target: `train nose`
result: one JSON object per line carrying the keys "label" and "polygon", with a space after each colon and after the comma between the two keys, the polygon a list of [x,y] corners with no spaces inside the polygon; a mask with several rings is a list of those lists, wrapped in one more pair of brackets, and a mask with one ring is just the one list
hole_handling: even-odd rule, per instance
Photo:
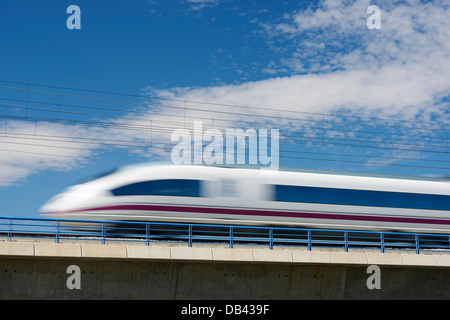
{"label": "train nose", "polygon": [[84,205],[85,205],[90,198],[95,197],[96,193],[94,190],[83,188],[72,187],[55,196],[46,202],[39,210],[39,214],[45,217],[54,218],[64,218],[64,214],[79,209]]}
{"label": "train nose", "polygon": [[65,200],[68,196],[64,193],[61,193],[53,197],[41,206],[38,211],[40,215],[48,217],[54,217],[51,215],[53,215],[67,211],[68,208]]}

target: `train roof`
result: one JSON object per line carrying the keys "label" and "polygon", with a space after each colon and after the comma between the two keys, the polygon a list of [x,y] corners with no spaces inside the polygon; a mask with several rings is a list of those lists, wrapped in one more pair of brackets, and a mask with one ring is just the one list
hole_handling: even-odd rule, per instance
{"label": "train roof", "polygon": [[[216,164],[212,165],[198,164],[182,164],[178,166],[197,166],[222,168],[239,169],[246,169],[259,170],[261,169],[270,171],[271,170],[275,171],[288,172],[308,173],[319,174],[339,175],[346,176],[354,176],[367,177],[412,180],[434,181],[445,182],[450,182],[450,175],[427,175],[421,176],[405,175],[374,173],[330,170],[287,167],[281,167],[276,169],[276,170],[266,166],[230,164]],[[111,172],[143,167],[154,166],[165,166],[176,165],[170,162],[144,162],[142,163],[130,164],[115,168]]]}

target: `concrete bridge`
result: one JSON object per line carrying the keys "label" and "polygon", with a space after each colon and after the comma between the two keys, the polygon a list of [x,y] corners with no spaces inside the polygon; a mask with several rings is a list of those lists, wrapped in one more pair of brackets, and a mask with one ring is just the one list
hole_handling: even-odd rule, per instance
{"label": "concrete bridge", "polygon": [[[271,249],[246,246],[231,248],[217,245],[213,246],[199,245],[190,248],[185,244],[164,243],[147,246],[133,243],[96,244],[85,242],[54,243],[31,239],[22,241],[0,242],[0,299],[199,299],[450,299],[450,253],[419,254],[400,252],[354,251],[311,250],[292,248]],[[368,288],[376,281],[379,288]]]}

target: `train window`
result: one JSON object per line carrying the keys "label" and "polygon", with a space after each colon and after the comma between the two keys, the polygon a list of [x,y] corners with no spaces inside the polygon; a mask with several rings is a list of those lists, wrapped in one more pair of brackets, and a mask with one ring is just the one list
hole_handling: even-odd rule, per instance
{"label": "train window", "polygon": [[425,194],[397,192],[347,189],[313,187],[282,185],[274,185],[274,201],[291,202],[316,203],[327,204],[365,206],[404,208],[417,209],[442,210],[450,210],[450,196],[445,195]]}
{"label": "train window", "polygon": [[145,195],[179,196],[192,197],[200,197],[200,180],[174,179],[169,179],[167,180],[155,180],[139,182],[127,185],[111,190],[112,194],[116,196]]}
{"label": "train window", "polygon": [[238,195],[237,185],[237,181],[232,179],[222,179],[219,181],[220,189],[220,195],[224,197],[237,197]]}

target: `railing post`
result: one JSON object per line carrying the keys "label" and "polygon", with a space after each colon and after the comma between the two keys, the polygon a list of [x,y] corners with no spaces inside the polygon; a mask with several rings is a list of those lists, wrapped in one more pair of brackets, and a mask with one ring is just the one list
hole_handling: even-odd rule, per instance
{"label": "railing post", "polygon": [[271,227],[269,230],[269,245],[271,251],[273,248],[273,230]]}
{"label": "railing post", "polygon": [[344,232],[345,248],[345,252],[348,252],[348,232],[346,231]]}
{"label": "railing post", "polygon": [[105,244],[106,240],[105,238],[106,238],[105,222],[103,220],[102,223],[102,230],[101,228],[102,237],[101,244]]}
{"label": "railing post", "polygon": [[229,230],[230,242],[230,248],[233,248],[234,243],[233,240],[233,226],[229,226]]}
{"label": "railing post", "polygon": [[382,232],[380,233],[381,249],[381,253],[385,253],[385,247],[384,236],[384,232]]}
{"label": "railing post", "polygon": [[187,246],[192,247],[192,225],[189,225],[189,245]]}
{"label": "railing post", "polygon": [[60,237],[60,221],[59,219],[55,222],[57,223],[56,228],[56,233],[55,242],[58,243],[59,243]]}
{"label": "railing post", "polygon": [[8,235],[8,241],[10,242],[12,241],[13,229],[13,219],[11,218],[9,218],[9,222]]}
{"label": "railing post", "polygon": [[149,246],[150,244],[150,223],[146,223],[146,246]]}
{"label": "railing post", "polygon": [[416,254],[420,254],[420,248],[419,239],[419,235],[417,234],[415,234],[415,238],[416,250]]}
{"label": "railing post", "polygon": [[312,243],[311,234],[311,230],[308,230],[308,251],[311,251],[312,249]]}

